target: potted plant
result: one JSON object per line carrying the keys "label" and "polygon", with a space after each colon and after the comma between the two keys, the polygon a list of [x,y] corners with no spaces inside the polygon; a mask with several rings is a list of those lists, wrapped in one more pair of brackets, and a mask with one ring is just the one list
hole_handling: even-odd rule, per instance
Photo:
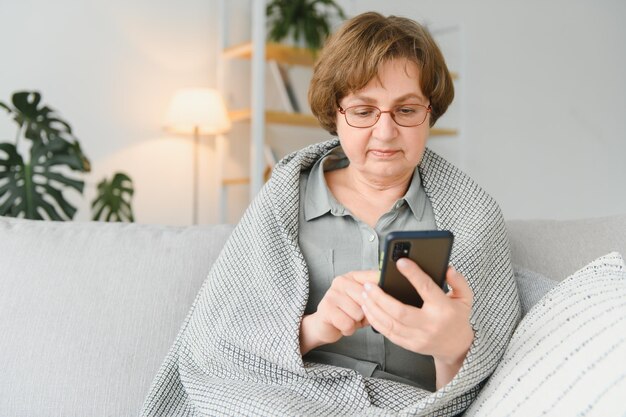
{"label": "potted plant", "polygon": [[319,50],[330,33],[331,25],[331,19],[335,13],[340,19],[346,19],[343,10],[332,0],[271,0],[266,8],[269,29],[268,36],[269,40],[278,42],[289,37],[297,44],[303,42],[306,47],[313,51]]}
{"label": "potted plant", "polygon": [[[12,95],[11,106],[0,101],[0,107],[8,112],[18,126],[15,141],[0,142],[0,215],[33,219],[72,220],[77,210],[66,198],[66,192],[70,190],[83,194],[84,184],[81,174],[91,171],[91,166],[69,124],[65,121],[51,108],[41,103],[41,94],[36,91],[19,91]],[[110,182],[105,179],[98,186],[98,195],[92,205],[94,212],[93,220],[133,221],[131,198],[134,192],[131,178],[124,174],[117,173]]]}

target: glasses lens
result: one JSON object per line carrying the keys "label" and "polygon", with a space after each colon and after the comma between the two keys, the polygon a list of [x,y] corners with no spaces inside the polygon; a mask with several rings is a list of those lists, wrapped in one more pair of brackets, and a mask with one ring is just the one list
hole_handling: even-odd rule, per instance
{"label": "glasses lens", "polygon": [[378,108],[371,106],[357,106],[351,107],[345,110],[346,121],[350,125],[354,127],[369,127],[374,125],[378,119],[380,112]]}
{"label": "glasses lens", "polygon": [[394,119],[396,123],[402,126],[409,127],[416,126],[422,124],[425,120],[428,110],[424,107],[419,105],[405,104],[407,105],[402,105],[395,108],[392,113]]}
{"label": "glasses lens", "polygon": [[[391,115],[394,121],[399,125],[405,127],[412,127],[421,125],[425,120],[429,111],[427,107],[416,104],[404,104],[396,107],[392,110],[388,111]],[[347,108],[344,112],[347,123],[353,127],[363,128],[370,127],[376,124],[382,112],[375,106],[362,105]]]}

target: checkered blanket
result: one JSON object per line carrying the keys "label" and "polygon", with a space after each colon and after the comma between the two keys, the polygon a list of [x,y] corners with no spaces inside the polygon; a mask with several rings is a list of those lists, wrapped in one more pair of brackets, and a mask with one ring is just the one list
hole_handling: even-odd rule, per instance
{"label": "checkered blanket", "polygon": [[468,177],[428,148],[419,167],[425,190],[432,203],[438,228],[452,230],[456,238],[450,261],[468,280],[475,294],[471,323],[475,331],[475,339],[460,371],[450,383],[434,393],[392,381],[362,376],[354,370],[313,363],[303,362],[299,346],[299,328],[308,297],[308,275],[306,263],[298,245],[299,180],[301,171],[309,169],[326,151],[338,145],[337,139],[310,146],[283,159],[275,168],[270,179],[252,203],[235,229],[205,281],[177,338],[158,374],[144,405],[142,416],[182,415],[186,416],[244,415],[248,416],[335,415],[426,415],[451,416],[463,411],[476,395],[482,382],[490,375],[498,363],[519,319],[520,307],[512,272],[505,226],[497,203]]}

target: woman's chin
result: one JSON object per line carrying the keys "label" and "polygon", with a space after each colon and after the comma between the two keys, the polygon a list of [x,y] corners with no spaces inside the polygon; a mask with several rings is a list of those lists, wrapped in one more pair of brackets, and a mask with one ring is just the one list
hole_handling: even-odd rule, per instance
{"label": "woman's chin", "polygon": [[396,166],[390,167],[372,167],[373,169],[368,170],[371,178],[375,178],[377,182],[386,183],[395,183],[401,180],[412,177],[414,171],[414,167],[404,168]]}

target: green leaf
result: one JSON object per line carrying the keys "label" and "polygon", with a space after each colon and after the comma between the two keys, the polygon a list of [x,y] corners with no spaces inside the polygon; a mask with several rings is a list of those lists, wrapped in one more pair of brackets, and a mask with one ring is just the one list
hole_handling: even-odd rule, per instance
{"label": "green leaf", "polygon": [[43,175],[49,181],[55,181],[69,187],[73,188],[81,193],[83,192],[84,185],[84,181],[80,180],[73,179],[68,177],[66,177],[62,174],[55,172],[50,171],[46,171]]}
{"label": "green leaf", "polygon": [[18,196],[17,194],[10,194],[8,200],[4,201],[2,205],[0,205],[0,216],[6,216],[15,217],[13,213],[12,212],[13,207],[15,207],[15,203]]}
{"label": "green leaf", "polygon": [[294,41],[304,40],[308,48],[314,52],[321,48],[326,38],[330,33],[330,21],[333,17],[332,9],[340,19],[345,19],[345,15],[341,7],[332,0],[273,0],[266,7],[268,29],[268,40],[279,42],[291,35]]}
{"label": "green leaf", "polygon": [[[65,174],[54,169],[64,166],[71,168],[73,164],[66,163],[64,156],[69,150],[73,149],[73,144],[62,139],[57,138],[47,143],[37,142],[32,144],[30,162],[26,164],[14,145],[10,143],[0,143],[0,201],[4,201],[0,207],[0,215],[33,219],[70,220],[74,217],[77,209],[66,200],[62,191],[53,185],[58,183],[83,193],[84,182],[70,177]],[[55,160],[59,163],[49,163]]]}
{"label": "green leaf", "polygon": [[53,187],[49,184],[44,184],[43,186],[49,196],[53,198],[55,202],[61,209],[67,218],[73,218],[76,213],[76,208],[74,207],[65,200],[63,196],[62,191],[58,189]]}
{"label": "green leaf", "polygon": [[60,221],[64,220],[53,205],[49,203],[39,195],[36,198],[36,205],[37,212],[34,218],[41,221],[44,217],[41,215],[40,210],[43,210],[47,215],[48,219],[56,221]]}
{"label": "green leaf", "polygon": [[35,142],[40,141],[45,143],[56,138],[64,138],[68,140],[72,138],[72,131],[69,124],[57,116],[54,110],[41,104],[41,94],[36,91],[20,91],[13,94],[12,101],[14,108],[8,110],[14,114],[14,119],[20,128],[24,130],[24,137]]}
{"label": "green leaf", "polygon": [[134,193],[134,189],[132,181],[129,176],[123,173],[115,173],[112,180],[103,179],[97,186],[98,194],[92,203],[92,220],[100,221],[104,218],[105,221],[128,221],[133,222],[134,218],[132,210],[132,197]]}

